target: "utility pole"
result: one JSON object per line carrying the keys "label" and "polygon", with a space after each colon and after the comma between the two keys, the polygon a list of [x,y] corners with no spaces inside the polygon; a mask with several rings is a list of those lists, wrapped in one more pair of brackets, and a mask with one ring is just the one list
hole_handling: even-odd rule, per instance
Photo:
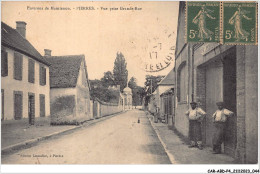
{"label": "utility pole", "polygon": [[152,79],[150,79],[150,83],[151,93],[152,96]]}

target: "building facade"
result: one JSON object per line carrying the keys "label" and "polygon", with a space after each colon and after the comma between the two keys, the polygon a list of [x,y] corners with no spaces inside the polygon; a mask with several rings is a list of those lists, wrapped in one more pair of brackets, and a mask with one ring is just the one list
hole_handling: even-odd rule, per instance
{"label": "building facade", "polygon": [[183,135],[188,136],[188,121],[184,114],[189,107],[189,104],[192,100],[198,102],[199,106],[206,111],[207,115],[202,125],[203,135],[203,143],[208,146],[212,146],[212,140],[214,129],[212,114],[217,110],[216,102],[223,101],[226,108],[234,112],[234,116],[227,120],[225,139],[223,149],[225,153],[237,159],[242,163],[257,163],[258,145],[258,109],[257,91],[258,69],[257,65],[258,59],[258,53],[257,46],[251,45],[221,45],[217,43],[185,43],[184,36],[185,18],[185,3],[180,1],[179,11],[178,34],[175,57],[176,55],[176,91],[175,95],[176,103],[176,109],[175,126]]}
{"label": "building facade", "polygon": [[26,22],[18,21],[15,29],[2,22],[1,30],[2,34],[1,49],[1,92],[2,102],[1,109],[2,113],[1,120],[19,120],[23,118],[26,118],[30,124],[34,124],[36,118],[50,116],[50,98],[49,69],[50,64],[30,43],[26,38]]}
{"label": "building facade", "polygon": [[75,119],[86,120],[92,119],[93,115],[91,112],[90,97],[90,91],[89,93],[90,88],[88,78],[87,70],[85,60],[85,56],[83,55],[54,56],[52,57],[49,50],[45,49],[45,56],[51,64],[50,69],[50,94],[51,112],[51,116],[60,118],[61,117],[78,117]]}
{"label": "building facade", "polygon": [[156,106],[159,107],[160,115],[160,116],[164,121],[165,117],[165,110],[164,106],[163,99],[161,96],[163,93],[172,88],[174,88],[175,78],[175,73],[173,68],[163,79],[159,82],[157,87],[150,98],[149,106],[150,112],[155,112],[155,108]]}

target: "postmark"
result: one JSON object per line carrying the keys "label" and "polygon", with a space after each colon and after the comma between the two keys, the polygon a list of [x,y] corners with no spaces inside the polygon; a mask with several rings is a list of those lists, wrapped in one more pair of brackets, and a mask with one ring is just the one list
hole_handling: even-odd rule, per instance
{"label": "postmark", "polygon": [[204,2],[195,2],[189,1],[191,2],[186,2],[186,41],[189,42],[219,42],[220,38],[220,2],[210,2],[212,1],[207,2],[203,1]]}
{"label": "postmark", "polygon": [[175,32],[168,29],[164,29],[162,32],[157,34],[152,37],[147,38],[147,43],[148,43],[144,49],[145,51],[145,55],[139,61],[141,69],[145,70],[144,71],[152,73],[153,72],[158,72],[163,70],[170,66],[174,60],[175,46],[174,47],[175,39]]}
{"label": "postmark", "polygon": [[257,44],[257,3],[255,2],[223,2],[223,8],[222,12],[223,20],[223,39],[223,44]]}

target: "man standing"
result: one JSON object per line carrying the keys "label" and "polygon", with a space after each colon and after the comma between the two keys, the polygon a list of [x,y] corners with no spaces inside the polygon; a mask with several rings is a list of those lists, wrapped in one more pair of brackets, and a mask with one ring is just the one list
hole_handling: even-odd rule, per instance
{"label": "man standing", "polygon": [[198,146],[199,149],[202,150],[202,142],[201,127],[201,123],[203,119],[206,114],[206,112],[201,109],[202,108],[197,107],[197,103],[195,102],[191,102],[190,105],[191,105],[191,109],[190,109],[185,113],[189,120],[189,135],[191,143],[192,144],[188,147],[190,148]]}
{"label": "man standing", "polygon": [[222,102],[217,102],[216,104],[218,108],[218,109],[213,115],[213,121],[215,128],[213,139],[213,154],[220,154],[221,152],[221,145],[224,140],[224,133],[225,125],[228,116],[232,116],[234,114],[233,112],[229,110],[224,108],[224,103]]}

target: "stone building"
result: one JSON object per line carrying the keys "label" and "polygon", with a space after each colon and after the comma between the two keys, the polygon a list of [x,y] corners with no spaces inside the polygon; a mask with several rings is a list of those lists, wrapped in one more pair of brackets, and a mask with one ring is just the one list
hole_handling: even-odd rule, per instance
{"label": "stone building", "polygon": [[124,105],[124,110],[127,110],[132,109],[132,89],[127,86],[128,87],[124,88],[123,93],[124,99],[124,103],[123,101]]}
{"label": "stone building", "polygon": [[176,92],[175,128],[184,135],[188,137],[188,121],[184,114],[189,107],[190,101],[197,101],[202,108],[208,113],[202,125],[203,135],[203,143],[208,146],[212,146],[213,126],[213,122],[212,115],[217,108],[216,101],[224,101],[226,108],[234,112],[234,116],[227,120],[225,140],[223,149],[225,153],[235,158],[242,163],[257,163],[258,153],[258,109],[257,91],[258,69],[257,65],[258,59],[258,50],[257,46],[251,45],[221,45],[217,43],[186,43],[183,36],[185,35],[185,9],[185,2],[180,2],[179,11],[177,40],[175,56]]}
{"label": "stone building", "polygon": [[1,108],[1,120],[19,120],[23,118],[26,118],[30,124],[34,124],[35,118],[49,116],[50,114],[50,99],[49,68],[50,64],[33,46],[26,38],[26,23],[19,20],[16,24],[16,29],[14,29],[2,22],[1,25],[1,34],[2,38],[1,45],[1,95],[2,99]]}
{"label": "stone building", "polygon": [[50,69],[50,92],[51,114],[52,116],[61,117],[69,117],[73,118],[78,117],[75,119],[83,121],[91,119],[94,115],[91,113],[90,98],[90,89],[86,64],[84,55],[78,55],[56,56],[51,56],[51,50],[45,49],[45,56],[51,64]]}

